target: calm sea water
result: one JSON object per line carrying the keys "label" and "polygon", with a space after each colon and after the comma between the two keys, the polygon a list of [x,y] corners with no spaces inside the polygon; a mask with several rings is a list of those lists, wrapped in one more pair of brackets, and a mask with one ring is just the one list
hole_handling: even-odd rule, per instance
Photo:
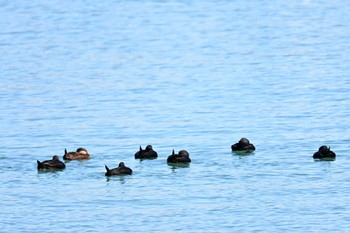
{"label": "calm sea water", "polygon": [[[350,3],[346,1],[307,0],[301,1],[143,1],[0,1],[0,105],[0,232],[236,232],[350,232],[350,65]],[[86,147],[92,156],[91,160],[66,162],[66,170],[55,172],[37,172],[36,161],[49,159],[55,154],[62,156],[65,148],[72,151],[79,147]],[[167,166],[166,159],[173,149],[189,151],[192,162],[188,167]],[[247,157],[232,154],[229,146],[246,136],[258,149]],[[133,176],[105,178],[104,164],[114,168],[121,161],[134,170]],[[316,162],[311,155],[322,145],[329,145],[338,156],[335,162]],[[159,155],[159,159],[141,162],[133,157],[139,146],[152,145]]]}

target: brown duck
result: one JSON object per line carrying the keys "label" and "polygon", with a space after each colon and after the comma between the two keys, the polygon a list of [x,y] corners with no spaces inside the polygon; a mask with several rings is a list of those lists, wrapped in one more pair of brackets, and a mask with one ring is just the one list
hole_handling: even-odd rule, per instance
{"label": "brown duck", "polygon": [[123,162],[120,162],[118,167],[117,168],[109,169],[105,164],[106,171],[105,175],[107,176],[118,175],[131,175],[133,171],[128,166],[127,168]]}
{"label": "brown duck", "polygon": [[64,163],[61,161],[60,161],[58,156],[56,155],[54,155],[52,159],[53,160],[46,160],[42,162],[41,163],[38,159],[37,162],[37,167],[39,170],[48,169],[64,169],[66,167]]}
{"label": "brown duck", "polygon": [[88,152],[85,148],[78,148],[76,152],[67,152],[66,148],[65,151],[65,155],[64,153],[63,159],[68,160],[81,160],[90,159],[90,156]]}
{"label": "brown duck", "polygon": [[170,154],[167,159],[167,163],[190,163],[191,161],[188,151],[184,150],[180,150],[177,155],[173,149],[171,156]]}
{"label": "brown duck", "polygon": [[158,155],[156,151],[154,150],[153,149],[152,145],[147,145],[147,147],[143,150],[141,146],[139,147],[139,151],[135,153],[135,159],[154,159],[158,157]]}
{"label": "brown duck", "polygon": [[254,151],[255,151],[255,146],[251,143],[250,142],[247,138],[241,138],[239,142],[232,145],[231,147],[232,151],[234,151],[250,153]]}

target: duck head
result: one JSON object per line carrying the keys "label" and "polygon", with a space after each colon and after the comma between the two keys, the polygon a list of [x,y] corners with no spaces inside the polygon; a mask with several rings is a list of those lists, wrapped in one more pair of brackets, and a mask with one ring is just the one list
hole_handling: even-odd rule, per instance
{"label": "duck head", "polygon": [[329,152],[330,151],[330,147],[328,147],[324,145],[319,148],[319,152],[322,154],[325,154]]}
{"label": "duck head", "polygon": [[149,151],[153,150],[153,149],[152,145],[147,145],[146,149],[145,147],[146,152],[150,152]]}
{"label": "duck head", "polygon": [[78,148],[77,151],[77,153],[82,154],[88,154],[88,151],[84,148]]}
{"label": "duck head", "polygon": [[189,155],[188,151],[184,150],[180,150],[179,153],[180,157],[181,156],[189,157]]}
{"label": "duck head", "polygon": [[248,139],[246,138],[241,138],[239,142],[240,146],[244,147],[249,145],[250,143]]}

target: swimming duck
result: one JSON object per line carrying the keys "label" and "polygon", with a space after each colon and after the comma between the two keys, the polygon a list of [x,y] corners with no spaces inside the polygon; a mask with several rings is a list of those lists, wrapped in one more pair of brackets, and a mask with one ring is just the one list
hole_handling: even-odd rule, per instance
{"label": "swimming duck", "polygon": [[313,154],[313,158],[316,159],[335,159],[336,155],[334,152],[329,149],[331,148],[324,145],[320,147],[318,151]]}
{"label": "swimming duck", "polygon": [[239,142],[232,145],[231,147],[232,151],[244,152],[249,153],[254,151],[255,150],[255,146],[249,142],[250,141],[246,138],[241,138]]}
{"label": "swimming duck", "polygon": [[188,151],[184,150],[180,150],[178,154],[175,154],[175,151],[173,150],[171,155],[169,155],[167,159],[167,163],[190,163],[191,161],[190,157],[189,159],[189,155]]}
{"label": "swimming duck", "polygon": [[140,145],[139,151],[135,153],[135,159],[154,159],[158,157],[158,155],[156,151],[154,151],[152,145],[147,145],[147,146],[144,151]]}
{"label": "swimming duck", "polygon": [[90,156],[88,152],[85,148],[78,148],[76,152],[67,152],[67,151],[65,148],[65,153],[63,157],[63,159],[68,160],[79,160],[90,159]]}
{"label": "swimming duck", "polygon": [[125,166],[124,162],[120,162],[118,167],[117,168],[109,169],[105,164],[106,171],[105,176],[120,175],[131,175],[133,171],[128,167]]}
{"label": "swimming duck", "polygon": [[53,160],[48,160],[41,162],[38,159],[37,162],[37,168],[40,169],[64,169],[66,167],[64,163],[61,161],[60,161],[58,156],[56,155],[54,155],[52,159]]}

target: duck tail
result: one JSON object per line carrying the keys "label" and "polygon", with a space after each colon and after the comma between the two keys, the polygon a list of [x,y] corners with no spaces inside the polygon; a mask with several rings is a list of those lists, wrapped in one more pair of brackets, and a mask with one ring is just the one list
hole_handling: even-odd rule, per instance
{"label": "duck tail", "polygon": [[173,148],[172,153],[172,155],[175,155],[175,152]]}
{"label": "duck tail", "polygon": [[105,164],[106,173],[105,174],[106,176],[110,176],[111,174],[110,175],[110,170]]}
{"label": "duck tail", "polygon": [[139,147],[139,150],[141,153],[142,149],[141,144]]}
{"label": "duck tail", "polygon": [[43,164],[38,160],[37,161],[37,167],[38,169],[43,168]]}
{"label": "duck tail", "polygon": [[65,148],[64,153],[63,159],[68,160],[66,159],[70,159],[69,153],[67,152],[67,148],[66,150]]}

